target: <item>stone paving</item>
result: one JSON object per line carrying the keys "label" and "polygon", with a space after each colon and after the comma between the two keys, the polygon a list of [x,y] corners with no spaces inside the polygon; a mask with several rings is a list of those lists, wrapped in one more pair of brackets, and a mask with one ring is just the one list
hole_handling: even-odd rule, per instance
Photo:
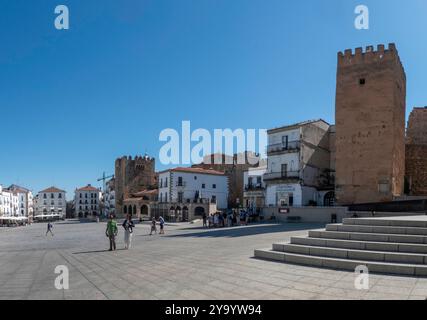
{"label": "stone paving", "polygon": [[[221,299],[396,299],[427,299],[427,279],[378,275],[370,275],[370,289],[361,291],[354,289],[355,273],[284,264],[254,259],[254,249],[270,247],[273,242],[287,241],[291,236],[307,234],[309,229],[320,229],[323,225],[309,224],[264,224],[226,229],[205,230],[198,224],[175,224],[166,226],[166,236],[149,235],[149,225],[141,224],[136,226],[132,250],[123,250],[123,233],[121,229],[118,239],[118,252],[105,251],[109,241],[105,236],[105,223],[80,223],[76,220],[54,223],[54,237],[45,236],[46,223],[19,228],[0,228],[0,299]],[[58,290],[53,286],[57,275],[53,271],[57,265],[66,265],[70,272],[70,290]]]}

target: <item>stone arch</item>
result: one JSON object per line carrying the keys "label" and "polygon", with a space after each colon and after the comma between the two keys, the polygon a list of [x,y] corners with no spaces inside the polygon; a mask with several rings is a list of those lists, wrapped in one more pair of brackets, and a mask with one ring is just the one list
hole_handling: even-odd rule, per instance
{"label": "stone arch", "polygon": [[144,204],[144,205],[141,206],[140,211],[141,216],[145,215],[146,216],[150,215],[149,214],[149,208],[148,206]]}
{"label": "stone arch", "polygon": [[199,206],[195,208],[194,211],[194,215],[197,216],[203,216],[205,213],[205,209],[202,207]]}

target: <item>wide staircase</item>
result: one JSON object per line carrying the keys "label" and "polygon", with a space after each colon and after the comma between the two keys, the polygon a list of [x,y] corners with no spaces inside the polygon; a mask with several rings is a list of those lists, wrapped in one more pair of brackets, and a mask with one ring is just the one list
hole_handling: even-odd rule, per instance
{"label": "wide staircase", "polygon": [[308,237],[291,237],[290,243],[274,243],[272,249],[265,249],[255,250],[255,257],[265,259],[287,263],[326,268],[348,270],[354,271],[360,265],[366,266],[370,272],[414,276],[427,276],[427,216],[414,216],[410,217],[370,218],[352,218],[344,219],[342,224],[328,224],[325,230],[320,230],[309,231]]}

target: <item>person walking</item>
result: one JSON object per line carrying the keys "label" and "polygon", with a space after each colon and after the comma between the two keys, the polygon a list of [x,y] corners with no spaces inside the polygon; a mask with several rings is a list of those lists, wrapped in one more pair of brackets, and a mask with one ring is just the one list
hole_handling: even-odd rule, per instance
{"label": "person walking", "polygon": [[159,234],[164,234],[164,226],[165,222],[162,216],[160,216],[159,221],[160,226],[160,230]]}
{"label": "person walking", "polygon": [[135,226],[133,222],[130,214],[128,214],[126,220],[124,221],[122,225],[125,230],[124,236],[125,248],[127,250],[131,248],[132,239],[133,229]]}
{"label": "person walking", "polygon": [[110,248],[109,251],[111,251],[116,250],[116,246],[115,237],[117,236],[118,232],[117,224],[115,220],[113,215],[110,215],[109,220],[107,223],[106,235],[109,239],[110,244]]}
{"label": "person walking", "polygon": [[203,215],[203,227],[206,228],[207,228],[207,216],[205,212]]}
{"label": "person walking", "polygon": [[49,221],[47,225],[47,229],[46,236],[47,236],[49,232],[51,235],[52,236],[54,236],[53,231],[52,233],[53,226]]}
{"label": "person walking", "polygon": [[156,221],[154,217],[153,216],[151,224],[151,228],[150,237],[154,231],[156,235],[157,233]]}

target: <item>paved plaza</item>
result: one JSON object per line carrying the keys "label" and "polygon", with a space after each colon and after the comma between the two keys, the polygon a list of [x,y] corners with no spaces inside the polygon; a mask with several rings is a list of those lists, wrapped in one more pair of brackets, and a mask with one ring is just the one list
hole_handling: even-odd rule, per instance
{"label": "paved plaza", "polygon": [[[76,220],[54,223],[54,237],[45,236],[46,224],[40,224],[19,228],[0,228],[0,299],[199,299],[390,299],[427,299],[427,279],[378,275],[370,275],[370,289],[361,291],[354,288],[355,273],[291,265],[254,259],[254,248],[269,248],[273,242],[286,241],[292,236],[306,235],[309,229],[320,229],[323,225],[309,224],[263,224],[227,229],[205,230],[198,224],[175,224],[166,226],[166,235],[149,235],[149,225],[141,224],[136,226],[132,250],[123,250],[123,233],[121,226],[118,241],[118,249],[115,253],[107,251],[108,240],[105,236],[105,223],[81,223]],[[70,290],[57,290],[53,284],[57,275],[54,271],[57,265],[67,265],[70,273]]]}

